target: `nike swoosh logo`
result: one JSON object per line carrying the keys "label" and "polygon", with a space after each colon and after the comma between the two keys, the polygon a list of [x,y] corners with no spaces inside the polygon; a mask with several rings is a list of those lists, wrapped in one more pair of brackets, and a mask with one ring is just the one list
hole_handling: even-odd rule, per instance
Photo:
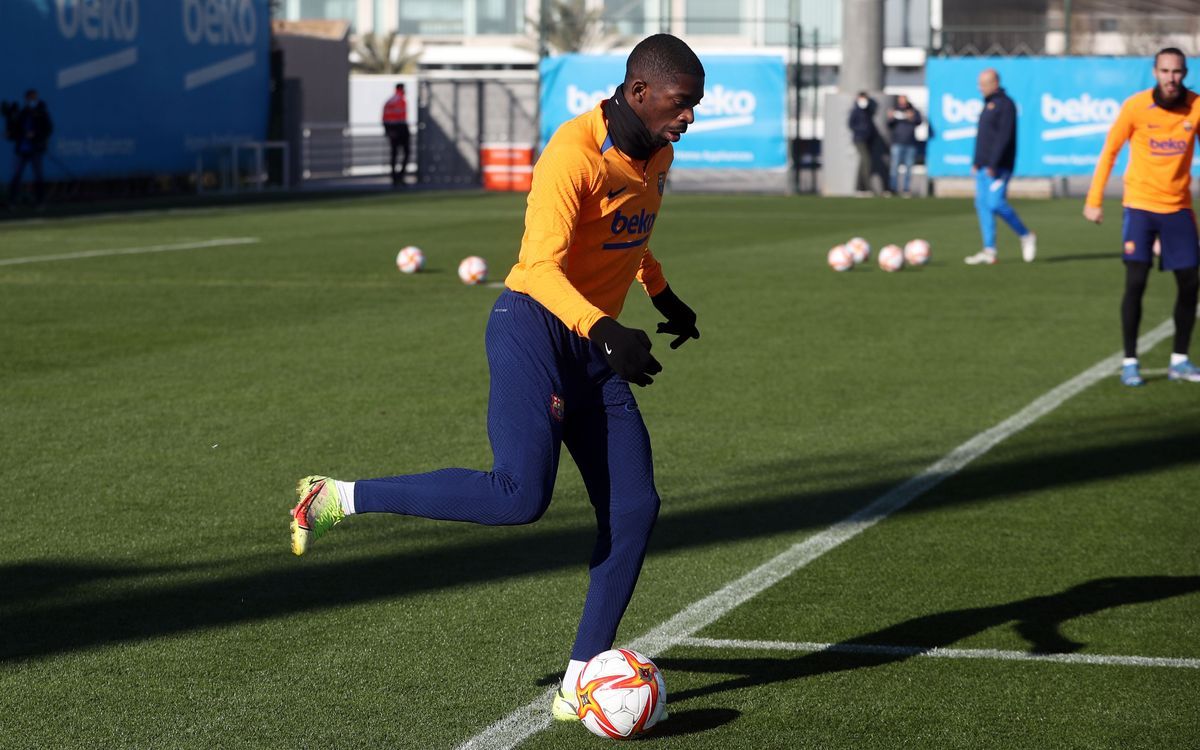
{"label": "nike swoosh logo", "polygon": [[607,199],[611,200],[612,199],[626,190],[628,186],[627,185],[615,190],[610,190],[607,194]]}
{"label": "nike swoosh logo", "polygon": [[608,345],[609,344],[605,343],[604,347],[606,354],[610,355],[613,353],[611,349]]}

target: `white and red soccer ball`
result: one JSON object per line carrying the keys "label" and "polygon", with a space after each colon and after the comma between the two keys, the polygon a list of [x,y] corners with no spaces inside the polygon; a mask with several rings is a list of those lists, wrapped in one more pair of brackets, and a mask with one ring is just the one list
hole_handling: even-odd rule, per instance
{"label": "white and red soccer ball", "polygon": [[863,237],[853,237],[845,243],[845,247],[851,255],[855,265],[859,265],[867,261],[870,257],[871,248],[869,243]]}
{"label": "white and red soccer ball", "polygon": [[459,279],[465,284],[470,285],[477,285],[486,282],[488,269],[486,261],[482,258],[477,256],[469,256],[461,261],[458,270]]}
{"label": "white and red soccer ball", "polygon": [[842,272],[851,270],[855,267],[855,262],[849,250],[843,245],[838,245],[829,250],[827,257],[827,263],[835,271]]}
{"label": "white and red soccer ball", "polygon": [[898,246],[893,244],[889,244],[880,249],[878,256],[878,263],[881,269],[888,272],[894,272],[899,271],[904,267],[905,259],[904,251]]}
{"label": "white and red soccer ball", "polygon": [[914,239],[905,244],[904,250],[904,257],[907,264],[917,266],[923,265],[927,264],[930,258],[930,245],[926,240],[920,239]]}
{"label": "white and red soccer ball", "polygon": [[597,736],[616,739],[628,739],[648,730],[661,720],[665,713],[667,698],[665,683],[657,666],[648,657],[629,649],[610,649],[595,656],[585,664],[576,684],[577,715],[586,728]]}
{"label": "white and red soccer ball", "polygon": [[423,270],[425,263],[425,256],[419,247],[409,245],[400,250],[397,256],[396,261],[397,268],[403,273],[408,274],[413,274]]}

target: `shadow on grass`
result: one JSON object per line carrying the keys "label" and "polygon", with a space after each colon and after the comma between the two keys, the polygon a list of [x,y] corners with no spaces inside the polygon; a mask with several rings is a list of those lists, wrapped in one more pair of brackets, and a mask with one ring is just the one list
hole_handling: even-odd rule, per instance
{"label": "shadow on grass", "polygon": [[1045,263],[1057,263],[1107,260],[1111,261],[1119,259],[1120,255],[1118,251],[1113,252],[1080,254],[1059,256],[1054,256],[1045,258]]}
{"label": "shadow on grass", "polygon": [[[119,642],[149,639],[207,628],[267,619],[585,565],[595,532],[590,528],[544,531],[533,528],[489,530],[486,541],[474,541],[432,551],[394,554],[348,561],[323,562],[319,554],[296,561],[281,547],[279,566],[131,591],[65,598],[63,588],[107,578],[128,579],[159,574],[162,570],[51,562],[21,563],[0,568],[0,661],[43,656]],[[1127,442],[1019,457],[967,469],[902,512],[910,513],[979,502],[993,502],[1032,491],[1082,484],[1194,464],[1194,447],[1200,439],[1189,415],[1179,415],[1174,424],[1157,417],[1155,424],[1129,425],[1121,432],[1105,421],[1103,435],[1125,435]],[[826,527],[867,506],[904,477],[858,483],[836,491],[805,490],[805,465],[798,463],[764,467],[765,479],[730,489],[728,495],[742,500],[736,504],[671,511],[669,499],[650,546],[654,553],[692,549]],[[861,458],[846,458],[846,477],[862,476]],[[1072,445],[1071,440],[1056,440],[1054,445]]]}
{"label": "shadow on grass", "polygon": [[[900,662],[935,648],[944,648],[973,635],[1009,623],[1029,642],[1033,654],[1061,654],[1077,652],[1086,645],[1070,640],[1059,630],[1064,622],[1114,607],[1155,601],[1200,592],[1200,576],[1149,576],[1095,579],[1050,596],[1034,597],[999,605],[963,609],[918,617],[842,642],[827,649],[798,657],[734,659],[659,658],[657,662],[664,671],[673,671],[738,675],[731,679],[672,694],[672,705],[704,696],[824,674]],[[864,647],[892,647],[888,652],[856,653],[838,649]]]}

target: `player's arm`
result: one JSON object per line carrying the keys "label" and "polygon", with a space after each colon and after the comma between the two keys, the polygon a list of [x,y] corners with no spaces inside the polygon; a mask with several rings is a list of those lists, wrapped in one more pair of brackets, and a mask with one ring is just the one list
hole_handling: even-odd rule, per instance
{"label": "player's arm", "polygon": [[1133,133],[1132,99],[1126,101],[1119,112],[1118,116],[1110,130],[1098,158],[1083,210],[1084,219],[1100,224],[1103,219],[1103,193],[1118,154]]}
{"label": "player's arm", "polygon": [[598,172],[586,153],[572,145],[552,141],[537,162],[527,203],[526,226],[520,254],[522,263],[526,266],[526,291],[576,333],[584,336],[605,313],[588,301],[571,283],[565,273],[568,260],[568,250],[573,240],[583,199],[594,187]]}
{"label": "player's arm", "polygon": [[648,247],[642,256],[637,277],[656,308],[667,320],[658,324],[656,332],[671,334],[677,337],[670,344],[672,349],[678,348],[689,338],[700,339],[700,333],[695,325],[697,317],[694,311],[679,298],[670,287],[662,273],[660,265]]}

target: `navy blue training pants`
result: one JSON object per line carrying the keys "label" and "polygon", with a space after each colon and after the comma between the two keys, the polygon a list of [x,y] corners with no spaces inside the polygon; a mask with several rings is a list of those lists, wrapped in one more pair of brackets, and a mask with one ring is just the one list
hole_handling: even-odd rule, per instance
{"label": "navy blue training pants", "polygon": [[487,327],[486,346],[490,372],[488,431],[495,461],[491,472],[448,468],[428,473],[358,481],[355,485],[356,512],[384,512],[493,525],[528,524],[540,518],[550,503],[562,443],[566,444],[581,473],[596,515],[598,532],[590,563],[590,583],[571,658],[585,660],[612,646],[618,624],[632,596],[660,504],[654,485],[650,439],[629,385],[610,369],[602,354],[531,297],[505,289],[496,302]]}

